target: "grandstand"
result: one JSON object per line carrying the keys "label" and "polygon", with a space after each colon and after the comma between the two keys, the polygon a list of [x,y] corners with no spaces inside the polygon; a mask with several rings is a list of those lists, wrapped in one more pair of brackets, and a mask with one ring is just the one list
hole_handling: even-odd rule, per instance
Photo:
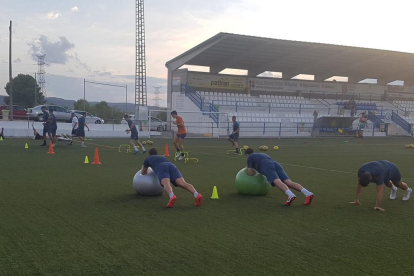
{"label": "grandstand", "polygon": [[[354,118],[352,125],[345,127],[349,131],[341,132],[341,135],[354,134],[356,130],[365,132],[364,136],[407,135],[412,136],[414,120],[410,113],[414,110],[414,54],[334,45],[272,39],[220,33],[168,62],[168,109],[183,112],[189,133],[200,134],[208,133],[212,136],[227,135],[231,125],[231,116],[236,116],[241,124],[241,135],[258,137],[263,136],[286,137],[315,135],[315,121],[319,118],[336,118],[330,121],[331,126],[317,127],[317,135],[338,135],[339,123],[352,116],[365,114],[369,119],[361,128],[359,115]],[[193,65],[209,67],[209,73],[195,72],[180,68],[185,65]],[[231,75],[219,73],[228,68],[247,70],[247,75]],[[294,79],[297,74],[314,74],[315,81]],[[260,74],[267,71],[274,72],[282,72],[282,78],[264,77]],[[348,76],[348,82],[326,81],[335,75]],[[354,114],[346,108],[348,100],[356,101]],[[377,79],[377,84],[358,83],[368,77]],[[403,80],[405,86],[388,85],[395,80]],[[391,69],[387,69],[389,63],[398,64]]]}

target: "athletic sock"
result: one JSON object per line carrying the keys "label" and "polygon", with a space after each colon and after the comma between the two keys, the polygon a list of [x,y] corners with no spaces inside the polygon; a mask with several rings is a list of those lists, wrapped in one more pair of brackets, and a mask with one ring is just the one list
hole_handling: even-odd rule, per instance
{"label": "athletic sock", "polygon": [[290,198],[291,197],[295,197],[295,196],[289,189],[285,191],[285,194]]}
{"label": "athletic sock", "polygon": [[146,151],[145,147],[143,145],[142,150],[145,151]]}
{"label": "athletic sock", "polygon": [[134,145],[134,150],[137,151],[138,151],[137,147],[135,146]]}
{"label": "athletic sock", "polygon": [[172,191],[169,195],[170,199],[171,198],[175,195],[174,194]]}
{"label": "athletic sock", "polygon": [[307,197],[313,195],[313,193],[312,193],[306,189],[304,187],[301,191],[301,193],[302,193]]}
{"label": "athletic sock", "polygon": [[194,194],[195,199],[197,197],[199,193],[196,191],[195,190]]}

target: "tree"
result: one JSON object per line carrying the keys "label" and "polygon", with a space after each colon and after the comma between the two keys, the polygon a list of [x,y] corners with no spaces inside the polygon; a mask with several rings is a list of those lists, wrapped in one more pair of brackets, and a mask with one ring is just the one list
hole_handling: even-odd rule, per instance
{"label": "tree", "polygon": [[[19,105],[25,108],[33,107],[35,104],[35,86],[36,88],[37,104],[43,104],[46,102],[43,93],[40,92],[41,88],[37,84],[35,79],[30,75],[19,74],[12,81],[13,85],[12,89],[13,95],[13,105]],[[10,96],[10,82],[8,82],[5,87],[6,93]],[[4,97],[4,102],[8,105],[10,104],[10,100],[9,96]]]}
{"label": "tree", "polygon": [[[74,110],[79,110],[83,111],[84,109],[84,100],[82,99],[78,99],[80,100],[75,101],[73,105],[74,105]],[[85,111],[90,111],[90,104],[85,99]]]}
{"label": "tree", "polygon": [[101,118],[102,118],[107,121],[110,121],[114,120],[114,122],[117,122],[121,120],[123,116],[123,113],[117,109],[108,105],[107,101],[102,101],[98,103],[97,104],[90,107],[90,113]]}

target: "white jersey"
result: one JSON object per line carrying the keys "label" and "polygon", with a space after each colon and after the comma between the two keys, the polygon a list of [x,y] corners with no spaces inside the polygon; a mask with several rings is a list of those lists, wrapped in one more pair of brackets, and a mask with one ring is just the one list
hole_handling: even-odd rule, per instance
{"label": "white jersey", "polygon": [[76,128],[75,129],[79,128],[78,127],[78,119],[75,115],[72,120],[72,129],[74,129],[76,123]]}

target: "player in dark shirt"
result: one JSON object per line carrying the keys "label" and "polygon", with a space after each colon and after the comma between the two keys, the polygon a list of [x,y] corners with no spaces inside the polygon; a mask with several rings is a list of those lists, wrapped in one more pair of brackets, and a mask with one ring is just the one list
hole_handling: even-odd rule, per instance
{"label": "player in dark shirt", "polygon": [[131,133],[130,140],[130,144],[133,146],[134,150],[134,154],[137,154],[139,151],[137,147],[136,146],[135,141],[137,144],[137,145],[141,147],[143,151],[143,153],[146,153],[146,150],[139,140],[139,136],[138,131],[135,124],[134,123],[126,113],[124,116],[124,117],[129,127],[130,128],[126,130],[127,134],[130,132]]}
{"label": "player in dark shirt", "polygon": [[166,207],[168,208],[172,208],[177,198],[174,194],[170,182],[176,187],[180,187],[188,191],[194,195],[196,201],[194,205],[199,207],[202,203],[202,195],[197,192],[193,186],[185,181],[180,172],[175,165],[168,161],[165,157],[157,155],[157,151],[154,147],[148,151],[150,156],[145,159],[143,167],[141,172],[144,176],[147,172],[148,168],[151,167],[154,172],[157,176],[159,180],[161,185],[169,196],[170,198],[169,202]]}
{"label": "player in dark shirt", "polygon": [[47,133],[51,142],[53,140],[51,135],[50,130],[49,114],[46,110],[46,106],[42,106],[41,108],[43,115],[42,114],[43,128],[43,139],[44,141],[42,145],[40,146],[46,146],[46,135]]}
{"label": "player in dark shirt", "polygon": [[86,147],[85,143],[84,145],[85,137],[85,129],[84,131],[85,125],[88,129],[88,131],[90,130],[85,121],[86,112],[81,112],[81,115],[79,119],[78,120],[78,127],[76,135],[81,141],[81,147]]}
{"label": "player in dark shirt", "polygon": [[55,147],[56,138],[57,124],[56,118],[54,114],[52,109],[50,109],[49,112],[49,137],[51,134],[52,138],[51,143],[53,140],[53,147]]}
{"label": "player in dark shirt", "polygon": [[376,204],[374,210],[385,211],[385,209],[381,208],[381,204],[383,196],[383,189],[384,185],[391,189],[390,198],[392,200],[396,198],[397,191],[397,187],[405,191],[405,193],[402,199],[404,201],[408,201],[412,193],[412,189],[408,187],[406,183],[402,182],[401,177],[401,173],[396,165],[386,160],[380,161],[374,161],[366,163],[358,169],[358,182],[356,190],[356,196],[354,201],[349,203],[356,205],[360,205],[359,198],[362,187],[367,187],[371,183],[376,183],[377,197]]}
{"label": "player in dark shirt", "polygon": [[290,206],[291,204],[296,198],[295,194],[292,193],[289,188],[293,189],[300,192],[304,194],[306,198],[303,204],[308,206],[312,201],[314,197],[314,194],[306,189],[298,183],[291,181],[281,165],[277,162],[272,159],[269,155],[262,153],[254,153],[253,149],[250,148],[245,151],[246,156],[248,157],[247,160],[248,175],[252,177],[255,173],[254,170],[265,176],[270,184],[277,187],[284,192],[289,197],[284,205]]}
{"label": "player in dark shirt", "polygon": [[228,136],[227,140],[231,142],[236,148],[235,154],[239,154],[239,150],[238,141],[240,129],[239,124],[236,120],[236,116],[232,116],[233,128],[233,133]]}

